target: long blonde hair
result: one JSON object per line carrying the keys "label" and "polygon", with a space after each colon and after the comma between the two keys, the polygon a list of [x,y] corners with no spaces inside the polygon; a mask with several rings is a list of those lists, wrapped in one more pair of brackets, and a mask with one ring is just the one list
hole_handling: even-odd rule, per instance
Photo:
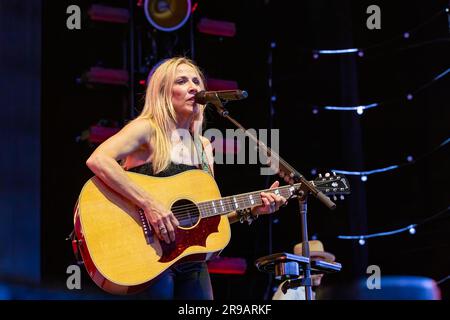
{"label": "long blonde hair", "polygon": [[[151,139],[153,146],[153,152],[152,167],[155,174],[162,171],[168,167],[171,161],[170,154],[172,145],[171,138],[171,130],[177,122],[176,114],[172,102],[172,88],[176,78],[176,71],[177,67],[184,64],[190,66],[197,72],[201,82],[201,88],[205,90],[205,83],[203,74],[193,61],[185,57],[174,57],[166,60],[156,68],[150,78],[146,92],[145,103],[142,112],[137,118],[149,119],[153,133]],[[199,104],[199,110],[190,128],[192,133],[197,134],[202,127],[204,118],[203,116],[204,106]]]}

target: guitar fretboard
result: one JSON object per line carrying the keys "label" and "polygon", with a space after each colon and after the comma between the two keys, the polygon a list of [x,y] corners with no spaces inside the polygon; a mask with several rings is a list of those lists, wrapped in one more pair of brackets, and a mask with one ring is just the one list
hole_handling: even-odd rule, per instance
{"label": "guitar fretboard", "polygon": [[263,192],[270,192],[285,197],[286,199],[290,197],[294,194],[295,188],[300,186],[300,183],[295,185],[291,185],[285,186],[275,189],[269,189],[221,198],[222,199],[208,201],[199,203],[197,205],[200,211],[200,214],[202,218],[225,214],[229,213],[236,210],[240,210],[249,208],[263,204],[260,193]]}

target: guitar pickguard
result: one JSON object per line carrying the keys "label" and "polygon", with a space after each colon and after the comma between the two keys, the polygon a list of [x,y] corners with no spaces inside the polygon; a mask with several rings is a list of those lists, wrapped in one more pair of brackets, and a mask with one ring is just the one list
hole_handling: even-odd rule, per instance
{"label": "guitar pickguard", "polygon": [[162,251],[162,255],[158,262],[168,262],[172,261],[185,251],[189,247],[196,245],[206,247],[206,240],[209,235],[215,232],[218,232],[218,226],[220,222],[220,215],[211,217],[200,219],[199,223],[193,228],[185,229],[177,228],[175,235],[175,241],[168,244],[164,241],[160,241]]}

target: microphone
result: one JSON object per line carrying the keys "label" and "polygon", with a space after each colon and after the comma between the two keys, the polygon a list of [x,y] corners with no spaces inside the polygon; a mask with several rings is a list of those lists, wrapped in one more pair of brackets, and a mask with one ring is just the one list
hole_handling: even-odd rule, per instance
{"label": "microphone", "polygon": [[201,91],[195,94],[195,102],[199,103],[200,104],[205,104],[209,102],[213,102],[217,100],[217,99],[230,101],[233,100],[240,100],[248,97],[248,93],[246,91],[242,90],[223,90],[219,91]]}

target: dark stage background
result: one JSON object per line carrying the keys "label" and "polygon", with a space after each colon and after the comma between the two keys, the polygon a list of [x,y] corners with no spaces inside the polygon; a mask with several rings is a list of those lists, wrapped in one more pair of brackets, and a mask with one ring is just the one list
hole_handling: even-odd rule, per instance
{"label": "dark stage background", "polygon": [[[27,264],[23,272],[7,262],[1,264],[0,276],[13,285],[23,283],[68,297],[75,293],[66,289],[67,267],[75,263],[70,243],[64,240],[72,230],[72,211],[82,186],[92,175],[84,163],[95,147],[83,133],[97,123],[120,127],[140,111],[145,87],[141,84],[156,61],[171,55],[185,55],[193,58],[210,78],[232,80],[249,93],[248,99],[228,105],[230,114],[248,128],[275,128],[280,130],[280,155],[309,179],[316,178],[312,170],[322,174],[333,169],[363,171],[406,163],[408,155],[418,161],[394,170],[371,175],[364,183],[359,176],[347,175],[353,192],[344,201],[337,201],[337,210],[330,211],[314,198],[309,199],[309,236],[318,237],[343,266],[342,272],[324,277],[323,287],[343,285],[358,276],[367,276],[366,269],[369,265],[380,265],[382,275],[413,275],[427,277],[439,281],[448,276],[450,268],[450,248],[448,212],[427,223],[418,225],[414,236],[407,232],[368,240],[363,247],[356,240],[340,240],[337,235],[356,235],[390,231],[423,221],[449,207],[448,165],[449,159],[448,145],[431,152],[449,138],[450,103],[448,74],[428,86],[422,87],[450,67],[449,22],[445,13],[427,21],[447,5],[449,1],[342,1],[198,0],[196,10],[182,28],[170,33],[155,30],[146,20],[142,7],[134,6],[134,60],[135,80],[132,86],[86,84],[83,76],[92,66],[129,70],[130,52],[130,25],[91,21],[87,13],[92,1],[43,1],[41,22],[34,23],[34,29],[42,31],[42,63],[40,85],[41,98],[33,110],[40,113],[41,134],[40,138],[41,166],[33,168],[40,173],[40,205],[36,205],[34,218],[41,222],[26,222],[32,231],[18,233],[7,227],[22,223],[16,216],[2,212],[3,240],[12,239],[1,254],[2,262],[10,252],[40,252],[40,263],[32,254],[28,265],[26,255],[18,265]],[[215,297],[221,299],[268,299],[277,283],[253,265],[257,258],[276,252],[292,252],[293,246],[301,241],[301,228],[297,202],[292,202],[271,218],[263,217],[250,226],[239,224],[232,225],[232,239],[221,256],[243,258],[248,263],[245,275],[212,275]],[[216,180],[224,196],[267,188],[276,178],[259,176],[260,165],[216,165]],[[202,17],[236,23],[235,37],[225,37],[203,34],[195,27]],[[321,105],[366,105],[374,102],[388,102],[359,115],[355,112],[324,110]],[[82,289],[74,297],[106,297],[83,270]],[[80,6],[82,15],[81,30],[68,30],[66,7],[74,4]],[[368,30],[366,7],[375,3],[381,7],[381,30]],[[313,58],[313,49],[357,48],[368,48],[361,57],[356,54],[320,55],[318,59]],[[207,128],[235,128],[211,110],[207,114]],[[3,176],[11,178],[17,159],[7,156],[2,162]],[[11,103],[19,103],[22,95],[30,97],[30,90],[17,84],[14,89],[18,92]],[[101,4],[129,9],[129,1],[105,1]],[[449,281],[442,281],[440,287],[443,299],[449,299]],[[35,247],[11,249],[19,238]],[[15,215],[27,216],[25,207],[15,206]],[[420,88],[411,101],[405,99],[406,94]],[[19,36],[33,38],[34,31],[23,31]],[[18,119],[25,110],[17,109],[11,111]],[[415,29],[408,40],[402,37],[403,33]],[[17,136],[13,134],[8,143],[13,145]],[[2,75],[2,84],[9,84],[8,79]],[[19,23],[11,19],[12,28]],[[27,191],[35,196],[39,190]],[[10,11],[21,15],[20,9]]]}

